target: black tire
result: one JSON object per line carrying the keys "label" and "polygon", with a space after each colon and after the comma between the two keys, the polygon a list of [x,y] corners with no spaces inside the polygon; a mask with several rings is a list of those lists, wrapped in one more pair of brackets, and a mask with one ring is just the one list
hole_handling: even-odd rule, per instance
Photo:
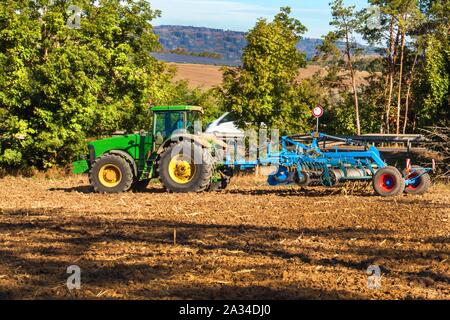
{"label": "black tire", "polygon": [[228,168],[224,168],[226,169],[218,169],[218,173],[220,174],[221,178],[220,180],[215,182],[211,182],[208,188],[208,191],[220,191],[225,190],[228,186],[234,173],[232,169]]}
{"label": "black tire", "polygon": [[147,179],[139,181],[134,181],[131,187],[131,189],[135,192],[144,192],[147,188],[150,182],[150,179]]}
{"label": "black tire", "polygon": [[388,166],[377,171],[374,176],[373,181],[373,187],[377,195],[385,197],[396,196],[402,194],[405,188],[405,181],[402,176],[400,172],[396,167]]}
{"label": "black tire", "polygon": [[[425,194],[427,192],[431,185],[431,179],[428,173],[425,173],[418,179],[419,181],[413,185],[410,185],[406,186],[404,192],[408,194],[419,195]],[[411,177],[407,177],[406,168],[403,172],[403,176],[404,176],[406,181],[409,178],[413,178],[414,176],[414,172]],[[420,174],[424,172],[423,170],[418,170],[417,173]],[[418,168],[417,166],[413,166],[413,168]]]}
{"label": "black tire", "polygon": [[[133,172],[130,163],[123,157],[119,155],[115,154],[107,153],[100,157],[95,160],[93,164],[89,173],[89,179],[92,186],[95,192],[104,193],[118,193],[125,192],[129,190],[133,182]],[[117,185],[105,185],[105,178],[103,178],[104,183],[100,177],[102,168],[109,166],[120,172],[120,181],[118,181]]]}
{"label": "black tire", "polygon": [[230,178],[225,178],[227,179],[222,179],[219,181],[215,182],[211,182],[208,188],[208,191],[221,191],[226,189],[229,183]]}
{"label": "black tire", "polygon": [[[212,173],[212,159],[210,153],[207,149],[189,141],[183,141],[178,143],[170,145],[162,154],[158,162],[158,174],[161,182],[167,191],[180,193],[193,192],[202,192],[206,190],[210,184]],[[174,157],[179,155],[185,158],[193,166],[194,172],[187,183],[181,183],[174,180],[169,173],[169,165],[173,157]],[[200,164],[193,163],[192,159],[201,159]]]}

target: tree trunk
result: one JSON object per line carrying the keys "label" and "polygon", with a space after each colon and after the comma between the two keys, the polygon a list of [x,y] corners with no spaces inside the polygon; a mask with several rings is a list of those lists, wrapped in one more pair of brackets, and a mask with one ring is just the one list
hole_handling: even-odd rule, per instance
{"label": "tree trunk", "polygon": [[354,101],[355,107],[356,121],[357,131],[357,135],[361,135],[361,130],[359,112],[359,106],[357,90],[355,75],[355,73],[351,62],[349,62],[351,73],[352,82]]}
{"label": "tree trunk", "polygon": [[357,89],[355,75],[355,73],[352,62],[350,46],[349,35],[349,34],[347,29],[346,36],[346,53],[348,61],[348,65],[350,72],[351,76],[353,93],[355,109],[356,123],[357,131],[357,135],[361,135],[361,130],[359,112],[359,105]]}
{"label": "tree trunk", "polygon": [[411,82],[409,79],[408,84],[406,96],[405,109],[405,117],[404,122],[403,129],[402,133],[405,134],[406,132],[407,123],[408,119],[409,105],[409,100],[411,92]]}
{"label": "tree trunk", "polygon": [[388,97],[386,105],[386,129],[386,133],[389,134],[390,132],[390,110],[392,99],[393,85],[394,75],[394,71],[392,70],[390,71],[389,80],[389,90]]}
{"label": "tree trunk", "polygon": [[[386,107],[383,108],[385,109],[381,112],[380,119],[380,132],[381,134],[385,133],[385,119]],[[386,101],[387,101],[388,90],[389,76],[389,72],[386,72],[386,74],[384,78],[384,85],[385,87],[383,97],[385,102]]]}
{"label": "tree trunk", "polygon": [[405,32],[403,29],[401,32],[401,47],[400,60],[399,81],[398,87],[397,106],[397,110],[396,129],[396,133],[400,135],[400,124],[401,104],[401,96],[403,76],[403,64],[404,56],[405,36]]}
{"label": "tree trunk", "polygon": [[406,132],[407,125],[408,121],[409,103],[411,94],[411,89],[414,78],[414,73],[419,53],[419,50],[417,49],[411,70],[410,75],[410,79],[409,77],[408,84],[406,98],[405,108],[405,112],[403,130],[403,134],[407,133]]}
{"label": "tree trunk", "polygon": [[[388,71],[386,74],[385,80],[385,84],[384,97],[385,101],[388,101],[388,93],[390,86],[390,79],[392,60],[392,54],[394,42],[394,19],[392,15],[391,18],[389,30],[389,44],[386,50],[387,51],[387,55]],[[385,103],[384,112],[382,112],[381,116],[380,133],[384,133],[385,129],[385,121],[387,121],[387,119],[385,119],[385,115],[387,112],[387,107],[388,109],[387,103]],[[390,129],[386,126],[387,132]]]}
{"label": "tree trunk", "polygon": [[[390,58],[389,75],[389,83],[388,98],[386,104],[386,133],[390,134],[390,112],[392,100],[393,89],[394,85],[395,67],[397,59],[397,46],[400,32],[398,31],[395,38],[395,42],[393,39],[393,28],[392,30],[392,41],[390,42],[391,48],[391,52],[392,54]],[[392,15],[392,21],[395,19]]]}

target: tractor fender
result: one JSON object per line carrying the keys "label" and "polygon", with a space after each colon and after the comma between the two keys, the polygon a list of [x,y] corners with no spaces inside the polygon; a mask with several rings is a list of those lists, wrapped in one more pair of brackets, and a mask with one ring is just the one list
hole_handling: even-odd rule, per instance
{"label": "tractor fender", "polygon": [[226,148],[226,143],[218,139],[213,136],[207,135],[202,135],[182,134],[176,134],[162,143],[157,152],[158,155],[162,154],[165,149],[172,143],[184,141],[191,141],[204,148],[208,148],[213,143],[218,145],[223,148]]}
{"label": "tractor fender", "polygon": [[109,153],[121,156],[127,160],[130,164],[132,168],[134,174],[136,178],[138,174],[138,170],[137,165],[135,160],[128,152],[121,150],[110,150]]}

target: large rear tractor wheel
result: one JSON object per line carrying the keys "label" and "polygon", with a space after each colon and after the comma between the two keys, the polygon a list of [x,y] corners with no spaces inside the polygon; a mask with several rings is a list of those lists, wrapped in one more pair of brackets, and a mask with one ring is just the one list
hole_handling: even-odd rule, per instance
{"label": "large rear tractor wheel", "polygon": [[133,182],[133,173],[130,164],[127,160],[119,155],[108,153],[95,160],[90,170],[89,177],[90,182],[93,187],[95,192],[104,193],[116,193],[125,192],[129,190]]}
{"label": "large rear tractor wheel", "polygon": [[[426,193],[431,185],[431,179],[428,173],[424,173],[423,171],[419,170],[414,172],[413,172],[408,175],[407,175],[405,170],[403,173],[404,177],[405,175],[405,180],[414,179],[414,183],[409,185],[405,188],[404,192],[408,194],[421,195]],[[422,174],[420,177],[418,176]],[[413,168],[415,168],[414,165]]]}
{"label": "large rear tractor wheel", "polygon": [[375,191],[377,195],[385,197],[396,196],[402,194],[405,188],[405,181],[402,176],[402,175],[397,168],[389,166],[381,169],[376,172],[373,179],[373,186]]}
{"label": "large rear tractor wheel", "polygon": [[178,143],[174,144],[167,148],[161,156],[158,162],[158,169],[159,177],[166,190],[173,192],[204,192],[209,186],[212,174],[212,159],[208,150],[194,143],[187,141],[183,141]]}

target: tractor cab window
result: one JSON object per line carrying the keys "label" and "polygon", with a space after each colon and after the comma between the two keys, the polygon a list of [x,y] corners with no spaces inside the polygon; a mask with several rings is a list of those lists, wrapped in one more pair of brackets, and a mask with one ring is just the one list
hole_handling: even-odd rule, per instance
{"label": "tractor cab window", "polygon": [[196,111],[192,111],[187,113],[186,129],[188,133],[193,134],[199,134],[202,129],[201,125],[202,127],[201,120],[202,116],[201,112]]}
{"label": "tractor cab window", "polygon": [[184,112],[154,112],[154,132],[156,144],[158,147],[164,141],[170,137],[176,130],[181,130],[185,129]]}

